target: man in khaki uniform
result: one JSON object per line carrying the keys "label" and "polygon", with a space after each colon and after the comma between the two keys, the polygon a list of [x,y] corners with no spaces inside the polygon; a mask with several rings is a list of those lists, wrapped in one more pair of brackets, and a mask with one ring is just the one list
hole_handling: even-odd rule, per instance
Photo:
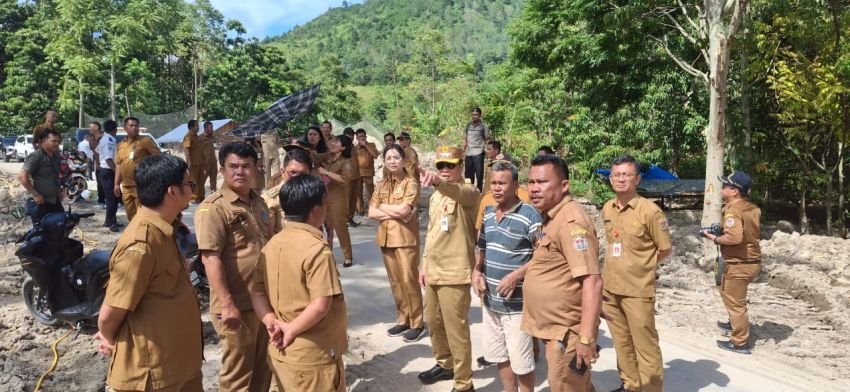
{"label": "man in khaki uniform", "polygon": [[546,355],[548,366],[548,381],[553,392],[594,391],[590,369],[598,357],[596,342],[601,304],[602,281],[598,261],[598,241],[592,221],[583,208],[569,193],[569,174],[567,166],[563,159],[554,155],[536,156],[532,161],[528,181],[528,188],[532,204],[543,214],[542,234],[537,240],[530,266],[525,276],[522,330],[535,337],[545,340]]}
{"label": "man in khaki uniform", "polygon": [[259,139],[262,146],[262,165],[265,170],[263,174],[265,183],[269,187],[280,173],[280,154],[279,150],[280,146],[280,140],[276,130],[271,130],[260,135]]}
{"label": "man in khaki uniform", "polygon": [[134,175],[140,189],[139,198],[142,205],[137,217],[128,226],[119,239],[111,255],[109,269],[110,277],[98,321],[99,352],[112,357],[107,382],[114,391],[202,391],[202,377],[201,370],[203,351],[201,316],[198,303],[175,238],[172,225],[179,213],[188,206],[192,191],[185,162],[174,156],[154,156],[140,163]]}
{"label": "man in khaki uniform", "polygon": [[205,178],[205,172],[204,174],[205,165],[203,147],[203,143],[198,135],[199,126],[197,120],[190,120],[187,125],[188,130],[183,140],[182,144],[184,148],[184,155],[186,160],[189,165],[190,176],[193,182],[199,185],[195,187],[192,203],[200,203],[204,198],[205,191],[203,186]]}
{"label": "man in khaki uniform", "polygon": [[[132,220],[140,206],[137,188],[134,179],[135,168],[141,161],[150,156],[160,155],[160,150],[152,138],[139,136],[139,120],[133,117],[125,118],[123,124],[127,137],[117,144],[116,148],[115,163],[116,167],[114,185],[116,195],[120,193],[128,220]],[[202,187],[202,184],[196,185]]]}
{"label": "man in khaki uniform", "polygon": [[329,245],[323,238],[320,229],[324,221],[328,199],[326,187],[321,179],[315,176],[303,175],[290,179],[281,190],[279,200],[287,217],[287,225],[263,249],[251,284],[252,300],[256,315],[272,335],[271,343],[276,347],[270,349],[271,364],[280,386],[286,391],[342,392],[346,390],[343,356],[347,349],[347,310],[336,264]]}
{"label": "man in khaki uniform", "polygon": [[752,181],[750,175],[736,170],[732,175],[719,177],[722,184],[721,195],[727,204],[723,207],[723,236],[718,236],[708,233],[702,233],[705,237],[719,245],[721,253],[726,265],[721,286],[721,296],[729,317],[729,322],[718,322],[718,328],[731,334],[729,341],[717,341],[718,347],[737,353],[750,354],[748,313],[747,306],[747,291],[749,283],[756,279],[761,271],[760,228],[760,209],[747,198]]}
{"label": "man in khaki uniform", "polygon": [[[217,191],[217,184],[218,166],[217,157],[215,151],[215,144],[216,140],[214,134],[213,123],[207,120],[204,124],[204,134],[200,137],[203,145],[205,168],[204,170],[205,178],[204,182],[209,181],[209,188],[211,193]],[[202,187],[206,184],[202,183],[198,185]]]}
{"label": "man in khaki uniform", "polygon": [[405,165],[405,169],[412,178],[418,183],[419,181],[418,175],[419,171],[419,164],[418,155],[415,150],[411,145],[411,135],[407,132],[401,132],[397,140],[404,150],[406,158]]}
{"label": "man in khaki uniform", "polygon": [[434,186],[436,190],[430,199],[429,208],[429,222],[419,280],[425,291],[425,319],[430,328],[432,348],[437,364],[430,369],[419,374],[418,378],[426,385],[444,379],[454,379],[454,391],[473,391],[471,364],[471,347],[468,315],[471,299],[471,274],[474,264],[474,221],[478,208],[480,194],[476,188],[463,182],[462,173],[463,151],[455,146],[441,146],[436,149],[435,161],[439,174],[422,170],[420,175],[422,186]]}
{"label": "man in khaki uniform", "polygon": [[[357,183],[353,191],[356,198],[356,204],[355,209],[358,214],[364,215],[367,208],[368,201],[370,201],[375,188],[374,181],[375,168],[374,161],[380,154],[375,144],[367,141],[367,135],[365,130],[361,128],[356,131],[356,144],[353,148],[358,164],[360,179]],[[418,177],[418,173],[413,173],[413,177]],[[364,189],[366,193],[364,198],[363,193]]]}
{"label": "man in khaki uniform", "polygon": [[356,189],[357,191],[361,179],[360,175],[359,162],[356,155],[355,134],[353,128],[348,127],[343,130],[343,136],[347,137],[351,143],[350,151],[351,177],[349,181],[349,186],[347,187],[348,207],[346,219],[347,223],[350,227],[356,227],[360,225],[353,219],[357,208],[357,204]]}
{"label": "man in khaki uniform", "polygon": [[619,374],[623,384],[617,391],[650,392],[663,392],[663,364],[654,314],[655,310],[656,265],[672,253],[670,233],[665,215],[655,203],[637,195],[637,187],[640,182],[639,163],[632,157],[627,155],[613,160],[609,180],[617,196],[605,204],[602,210],[607,242],[603,275],[604,286],[603,311],[610,317],[607,321],[615,347]]}
{"label": "man in khaki uniform", "polygon": [[210,313],[212,324],[219,336],[222,349],[222,364],[219,376],[219,391],[268,391],[271,375],[267,362],[268,335],[254,314],[248,287],[261,250],[273,233],[269,212],[260,195],[251,189],[256,170],[257,158],[255,150],[245,143],[236,142],[225,144],[220,151],[224,181],[222,189],[211,195],[199,205],[195,215],[195,224],[198,245],[210,284]]}
{"label": "man in khaki uniform", "polygon": [[280,184],[268,190],[263,193],[263,199],[268,207],[274,234],[282,231],[284,226],[285,216],[281,207],[279,199],[279,193],[283,186],[288,180],[301,175],[310,174],[313,165],[310,153],[302,147],[297,145],[288,145],[283,148],[287,151],[281,172],[282,179]]}
{"label": "man in khaki uniform", "polygon": [[41,139],[41,133],[48,131],[56,131],[55,127],[58,119],[58,115],[56,111],[50,110],[45,113],[45,122],[41,124],[36,125],[33,129],[33,141],[32,141],[34,149],[38,149],[38,145]]}

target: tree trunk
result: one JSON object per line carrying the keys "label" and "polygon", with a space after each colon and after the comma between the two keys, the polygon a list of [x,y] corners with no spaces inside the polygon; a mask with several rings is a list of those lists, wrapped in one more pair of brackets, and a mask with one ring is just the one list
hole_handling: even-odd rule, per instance
{"label": "tree trunk", "polygon": [[114,64],[110,64],[110,117],[114,122],[116,119],[116,105],[115,94],[116,96],[115,89],[115,74],[116,72]]}
{"label": "tree trunk", "polygon": [[129,98],[128,90],[129,89],[125,88],[125,96],[126,114],[125,118],[126,117],[132,116],[132,111],[131,113]]}
{"label": "tree trunk", "polygon": [[[751,96],[750,90],[751,86],[750,81],[745,72],[742,75],[741,106],[742,110],[743,134],[742,142],[743,146],[743,151],[739,152],[739,157],[741,157],[742,170],[748,173],[752,173],[753,171],[752,134]],[[743,71],[747,69],[749,65],[748,58],[749,54],[744,45],[741,64]]]}
{"label": "tree trunk", "polygon": [[845,211],[845,196],[844,173],[844,164],[845,160],[844,156],[845,146],[844,142],[839,142],[838,149],[839,147],[838,170],[838,183],[839,195],[838,202],[839,222],[841,229],[840,233],[842,238],[847,238],[847,229]]}
{"label": "tree trunk", "polygon": [[809,220],[807,216],[806,208],[807,204],[807,187],[803,186],[801,190],[801,194],[799,206],[799,212],[800,230],[801,234],[809,234]]}
{"label": "tree trunk", "polygon": [[199,116],[198,115],[198,65],[196,56],[193,55],[192,59],[193,63],[193,119],[198,120]]}
{"label": "tree trunk", "polygon": [[84,93],[82,76],[78,77],[79,91],[79,101],[78,124],[78,128],[83,128],[84,116]]}
{"label": "tree trunk", "polygon": [[[707,227],[715,223],[720,223],[722,202],[720,194],[721,184],[717,177],[723,175],[724,167],[724,140],[726,125],[727,93],[727,81],[730,56],[728,42],[720,25],[716,24],[711,26],[709,37],[709,83],[710,95],[709,122],[705,136],[707,149],[706,160],[706,185],[702,221],[702,227]],[[713,258],[717,248],[711,241],[703,239],[703,261]]]}
{"label": "tree trunk", "polygon": [[826,217],[827,233],[828,237],[833,235],[833,226],[832,228],[833,220],[832,211],[833,201],[832,199],[834,186],[833,185],[833,175],[831,171],[828,176],[827,189],[827,196],[825,199]]}

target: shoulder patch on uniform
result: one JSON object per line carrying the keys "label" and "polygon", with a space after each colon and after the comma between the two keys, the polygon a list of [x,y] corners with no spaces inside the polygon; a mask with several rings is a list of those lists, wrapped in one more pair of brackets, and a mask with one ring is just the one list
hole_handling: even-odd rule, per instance
{"label": "shoulder patch on uniform", "polygon": [[277,187],[275,187],[270,189],[265,192],[265,195],[269,197],[277,197],[279,194],[281,188]]}
{"label": "shoulder patch on uniform", "polygon": [[196,211],[199,213],[205,213],[210,211],[210,208],[200,208]]}
{"label": "shoulder patch on uniform", "polygon": [[583,229],[578,229],[571,232],[570,235],[574,237],[586,237],[588,233],[587,230]]}
{"label": "shoulder patch on uniform", "polygon": [[137,253],[142,255],[146,254],[146,250],[142,247],[138,246],[131,246],[126,249],[127,252],[132,252]]}
{"label": "shoulder patch on uniform", "polygon": [[573,242],[574,248],[578,251],[587,251],[589,246],[588,241],[586,236],[574,236],[573,238]]}
{"label": "shoulder patch on uniform", "polygon": [[735,223],[735,219],[732,217],[728,217],[725,222],[725,225],[728,227],[734,227]]}
{"label": "shoulder patch on uniform", "polygon": [[664,219],[659,220],[660,229],[665,231],[669,230],[669,226],[668,222],[666,218],[662,218]]}

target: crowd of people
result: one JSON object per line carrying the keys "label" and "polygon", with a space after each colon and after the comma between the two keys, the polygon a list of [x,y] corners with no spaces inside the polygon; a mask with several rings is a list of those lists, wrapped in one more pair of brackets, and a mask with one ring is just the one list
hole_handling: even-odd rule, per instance
{"label": "crowd of people", "polygon": [[[106,192],[106,226],[120,230],[114,215],[118,198],[122,199],[129,220],[110,258],[110,278],[98,323],[99,352],[112,357],[107,383],[115,391],[202,391],[203,339],[199,306],[174,237],[174,226],[189,203],[198,203],[194,218],[198,247],[210,284],[210,318],[223,350],[217,388],[222,391],[345,391],[344,355],[347,349],[347,307],[332,247],[337,236],[345,268],[354,262],[348,228],[359,214],[377,222],[376,244],[380,249],[398,316],[386,334],[414,343],[429,332],[435,365],[417,375],[423,385],[453,379],[453,391],[474,391],[469,312],[473,295],[482,298],[483,352],[477,364],[498,366],[499,379],[505,391],[532,391],[539,346],[544,346],[549,387],[554,391],[594,391],[590,370],[599,358],[598,334],[601,320],[606,320],[613,339],[622,391],[663,391],[663,367],[655,321],[656,266],[672,253],[671,229],[661,208],[637,194],[641,164],[629,155],[612,161],[609,180],[616,196],[602,207],[606,245],[601,266],[597,230],[585,209],[570,193],[570,171],[565,161],[544,145],[530,162],[526,184],[521,186],[518,166],[481,120],[481,109],[474,108],[461,145],[442,145],[434,151],[435,172],[421,166],[408,132],[385,134],[383,151],[367,139],[366,131],[347,129],[335,136],[330,122],[308,128],[304,136],[285,145],[282,162],[273,137],[221,144],[216,155],[211,123],[199,137],[197,121],[191,120],[183,144],[186,159],[165,155],[138,134],[139,121],[131,116],[122,122],[128,137],[115,145],[115,123],[91,124],[97,174]],[[720,291],[730,319],[717,325],[731,335],[717,346],[738,353],[749,353],[746,287],[760,272],[759,209],[746,199],[752,181],[746,173],[736,172],[720,178],[725,205],[722,232],[710,231],[702,235],[719,245],[727,266]],[[57,179],[59,133],[43,128],[37,138],[39,150],[28,158],[18,178],[30,194],[34,224],[43,215],[62,210],[61,192]],[[420,254],[420,212],[429,214],[423,249]],[[419,210],[420,191],[434,188],[427,210]],[[375,160],[383,162],[383,180],[374,185]],[[205,180],[210,179],[211,195],[204,196]],[[223,186],[216,188],[216,174],[223,176]]]}

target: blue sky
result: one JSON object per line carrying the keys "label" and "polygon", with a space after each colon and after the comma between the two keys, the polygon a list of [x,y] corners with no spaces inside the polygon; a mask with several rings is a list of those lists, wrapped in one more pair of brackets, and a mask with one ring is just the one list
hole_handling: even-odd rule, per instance
{"label": "blue sky", "polygon": [[[275,36],[290,30],[296,25],[302,25],[325,12],[332,7],[340,7],[344,0],[211,0],[211,2],[218,10],[222,12],[226,19],[236,19],[242,22],[250,36],[262,39],[268,36]],[[362,3],[364,0],[348,0],[348,3]]]}

